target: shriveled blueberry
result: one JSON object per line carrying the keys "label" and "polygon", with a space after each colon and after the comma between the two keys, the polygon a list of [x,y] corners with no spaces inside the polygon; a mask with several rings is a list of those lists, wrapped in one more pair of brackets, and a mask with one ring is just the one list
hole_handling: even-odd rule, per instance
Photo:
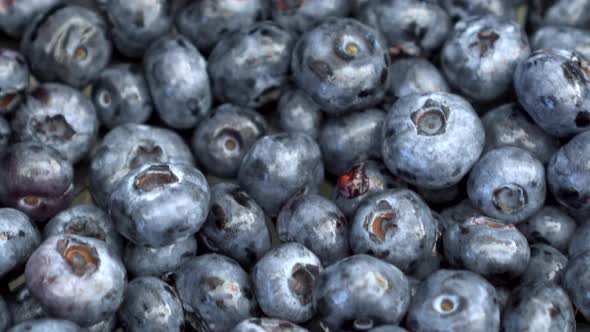
{"label": "shriveled blueberry", "polygon": [[502,331],[510,332],[525,331],[523,330],[544,332],[555,331],[572,332],[576,331],[576,325],[574,309],[567,294],[564,289],[557,285],[539,283],[535,283],[520,287],[512,293],[506,309],[502,312]]}
{"label": "shriveled blueberry", "polygon": [[535,52],[526,60],[519,63],[514,73],[514,87],[519,102],[533,119],[537,125],[550,135],[561,137],[566,137],[584,131],[590,127],[590,99],[586,97],[590,90],[590,63],[583,56],[573,51],[553,49],[543,49]]}
{"label": "shriveled blueberry", "polygon": [[182,163],[192,165],[194,161],[190,149],[179,135],[171,130],[144,125],[132,124],[127,124],[115,128],[106,134],[96,148],[90,167],[90,190],[97,204],[102,207],[106,208],[111,193],[117,183],[131,170],[145,163],[158,162]]}
{"label": "shriveled blueberry", "polygon": [[407,332],[407,330],[401,327],[392,325],[382,325],[384,326],[377,327],[370,330],[367,331],[369,332]]}
{"label": "shriveled blueberry", "polygon": [[10,139],[12,135],[12,131],[10,125],[4,118],[0,116],[0,153],[5,150],[8,145]]}
{"label": "shriveled blueberry", "polygon": [[28,217],[23,213],[17,210],[10,208],[0,208],[0,278],[26,262],[27,259],[41,242],[41,237],[37,228],[33,225]]}
{"label": "shriveled blueberry", "polygon": [[197,169],[192,166],[181,164],[157,163],[147,163],[133,170],[120,181],[113,191],[110,198],[109,211],[118,231],[129,240],[135,244],[158,248],[169,245],[182,238],[195,234],[201,227],[205,221],[208,212],[210,197],[209,187],[203,174]]}
{"label": "shriveled blueberry", "polygon": [[290,89],[283,93],[277,105],[277,111],[279,115],[279,124],[282,130],[288,132],[300,132],[305,133],[315,139],[319,136],[323,116],[318,105],[314,102],[302,91],[298,89]]}
{"label": "shriveled blueberry", "polygon": [[79,91],[68,86],[54,83],[47,83],[36,87],[32,92],[27,95],[25,101],[18,109],[13,120],[12,125],[15,135],[21,140],[28,140],[36,142],[52,147],[73,163],[75,163],[84,157],[94,145],[98,132],[98,118],[92,102]]}
{"label": "shriveled blueberry", "polygon": [[480,332],[489,331],[498,331],[500,326],[500,314],[499,307],[495,300],[495,288],[480,276],[470,271],[458,270],[443,270],[436,272],[420,284],[410,306],[407,317],[407,327],[412,331],[435,331],[443,326],[450,331]]}
{"label": "shriveled blueberry", "polygon": [[112,46],[107,34],[106,22],[96,13],[90,9],[73,5],[58,5],[41,15],[37,16],[29,25],[21,41],[21,50],[27,57],[34,75],[43,81],[61,81],[70,85],[78,87],[86,84],[97,77],[100,72],[106,67],[111,58]]}
{"label": "shriveled blueberry", "polygon": [[329,17],[344,17],[348,15],[351,9],[351,6],[348,0],[270,0],[270,8],[272,20],[287,30],[295,34],[300,34],[306,31],[320,23]]}
{"label": "shriveled blueberry", "polygon": [[445,256],[452,266],[469,270],[477,273],[497,284],[505,284],[523,274],[527,267],[530,256],[530,249],[526,239],[512,224],[505,224],[498,220],[482,216],[470,218],[463,222],[451,225],[444,234],[444,248]]}
{"label": "shriveled blueberry", "polygon": [[349,111],[366,109],[379,103],[383,98],[389,83],[389,58],[385,44],[377,31],[355,20],[346,18],[331,18],[304,34],[298,41],[294,49],[291,67],[295,81],[300,89],[310,96],[325,112],[332,114],[341,114]]}
{"label": "shriveled blueberry", "polygon": [[376,1],[369,1],[359,9],[357,16],[360,20],[380,31],[386,39],[387,46],[393,55],[404,54],[413,56],[420,55],[428,55],[438,49],[446,39],[451,27],[450,19],[447,13],[434,1],[400,0],[380,0]]}
{"label": "shriveled blueberry", "polygon": [[316,193],[324,178],[324,169],[320,149],[315,141],[306,134],[296,133],[280,133],[262,137],[255,143],[243,159],[238,175],[238,181],[240,185],[264,210],[269,216],[276,216],[284,203],[295,194],[301,191],[306,191],[310,193]]}
{"label": "shriveled blueberry", "polygon": [[417,186],[432,189],[440,189],[449,187],[459,182],[469,171],[473,165],[479,158],[484,146],[485,135],[482,123],[472,107],[466,100],[457,95],[445,93],[432,93],[419,95],[409,95],[398,100],[388,112],[382,130],[382,154],[385,165],[395,175],[407,182]]}
{"label": "shriveled blueberry", "polygon": [[322,154],[327,171],[334,174],[339,175],[349,170],[355,164],[370,159],[379,159],[381,155],[381,134],[385,113],[378,109],[369,109],[360,112],[356,112],[343,116],[327,118],[321,129],[318,141],[322,150]]}
{"label": "shriveled blueberry", "polygon": [[469,1],[461,0],[438,0],[441,5],[448,13],[454,21],[457,21],[465,19],[471,16],[484,15],[496,15],[502,17],[507,17],[511,19],[516,19],[516,11],[513,5],[514,0],[467,0]]}
{"label": "shriveled blueberry", "polygon": [[547,49],[551,48],[560,49],[573,50],[588,58],[590,57],[590,31],[571,27],[561,26],[544,26],[535,32],[531,40],[531,46],[533,50]]}
{"label": "shriveled blueberry", "polygon": [[354,255],[343,259],[325,268],[320,274],[314,286],[313,295],[313,302],[318,311],[319,317],[329,328],[335,331],[350,331],[367,330],[377,326],[389,324],[398,324],[404,316],[410,303],[410,289],[408,280],[404,274],[394,266],[374,257],[366,255]]}
{"label": "shriveled blueberry", "polygon": [[[28,89],[30,75],[27,61],[23,55],[15,51],[8,49],[0,48],[0,114],[11,112],[16,109],[21,102],[23,93]],[[2,21],[2,13],[0,9],[0,21]]]}
{"label": "shriveled blueberry", "polygon": [[545,170],[543,165],[536,157],[526,150],[516,147],[508,146],[494,149],[484,154],[471,171],[467,184],[467,193],[473,205],[489,216],[511,223],[518,223],[532,216],[540,210],[544,205],[546,193],[545,176]]}
{"label": "shriveled blueberry", "polygon": [[547,25],[567,26],[583,28],[590,28],[590,1],[584,0],[555,0],[551,6],[547,8],[544,18],[543,23]]}
{"label": "shriveled blueberry", "polygon": [[40,302],[44,310],[53,317],[67,318],[83,326],[93,325],[110,317],[115,312],[122,302],[127,282],[125,268],[119,257],[115,253],[105,242],[91,238],[68,234],[61,234],[46,239],[36,250],[28,260],[25,271],[27,286],[31,292]]}
{"label": "shriveled blueberry", "polygon": [[590,251],[583,251],[570,258],[562,277],[562,283],[576,309],[581,312],[584,317],[588,320],[590,317]]}
{"label": "shriveled blueberry", "polygon": [[6,331],[8,332],[82,332],[81,328],[76,324],[68,320],[56,319],[44,318],[46,319],[38,319],[26,321],[16,325],[11,328]]}
{"label": "shriveled blueberry", "polygon": [[129,123],[143,123],[147,121],[151,114],[153,109],[152,100],[145,78],[139,67],[129,64],[116,64],[108,67],[100,73],[97,79],[93,84],[92,97],[97,113],[97,115],[102,125],[111,128]]}
{"label": "shriveled blueberry", "polygon": [[211,195],[210,210],[205,223],[199,235],[210,251],[219,252],[236,260],[243,266],[248,268],[254,265],[271,247],[271,237],[266,222],[264,211],[248,194],[237,185],[228,183],[218,183],[211,188]]}
{"label": "shriveled blueberry", "polygon": [[549,161],[551,157],[558,149],[560,144],[556,138],[552,137],[540,129],[526,114],[518,104],[514,103],[510,103],[495,108],[486,113],[481,119],[485,129],[485,143],[484,152],[500,147],[507,146],[515,146],[529,151],[545,164]]}
{"label": "shriveled blueberry", "polygon": [[590,250],[590,222],[585,222],[576,228],[574,233],[570,240],[567,252],[569,257],[572,257],[587,250]]}
{"label": "shriveled blueberry", "polygon": [[230,332],[273,332],[277,331],[284,332],[308,332],[308,330],[301,327],[290,322],[283,320],[275,318],[251,318],[245,320],[241,322],[233,328]]}
{"label": "shriveled blueberry", "polygon": [[158,248],[153,248],[145,246],[136,245],[131,242],[127,243],[123,256],[123,260],[130,275],[137,276],[151,276],[158,277],[170,272],[174,271],[197,254],[197,242],[194,237],[190,236],[179,240],[169,245]]}
{"label": "shriveled blueberry", "polygon": [[191,128],[196,125],[211,112],[212,95],[207,70],[207,62],[187,38],[180,35],[167,35],[154,41],[144,55],[143,61],[145,75],[157,113],[166,124],[174,128],[181,129]]}
{"label": "shriveled blueberry", "polygon": [[209,174],[228,178],[232,178],[236,176],[243,158],[257,139],[265,135],[268,130],[268,126],[263,116],[253,110],[230,104],[223,104],[212,111],[211,116],[202,120],[195,130],[192,139],[192,148],[199,162]]}
{"label": "shriveled blueberry", "polygon": [[17,1],[9,1],[3,2],[3,7],[0,11],[0,30],[10,36],[15,37],[20,37],[24,32],[28,24],[39,14],[46,12],[52,7],[61,2],[60,0],[21,0]]}
{"label": "shriveled blueberry", "polygon": [[549,283],[560,284],[563,272],[567,264],[568,260],[560,251],[548,245],[539,243],[530,246],[530,259],[526,269],[519,280],[521,285],[532,283]]}
{"label": "shriveled blueberry", "polygon": [[244,27],[239,30],[223,36],[210,54],[208,60],[208,68],[214,94],[221,102],[228,102],[247,107],[258,107],[278,99],[282,89],[287,82],[294,39],[287,31],[270,22],[263,22]]}
{"label": "shriveled blueberry", "polygon": [[534,215],[530,218],[518,224],[517,227],[525,236],[530,244],[541,243],[547,244],[559,250],[563,253],[567,253],[570,242],[579,232],[575,220],[557,208],[552,206],[546,205]]}
{"label": "shriveled blueberry", "polygon": [[5,297],[12,320],[12,324],[18,324],[28,320],[48,317],[47,313],[43,309],[40,302],[34,297],[26,286],[27,285],[22,285],[12,293]]}
{"label": "shriveled blueberry", "polygon": [[246,1],[224,0],[203,0],[199,1],[191,1],[186,7],[179,11],[175,21],[177,29],[191,40],[202,53],[209,53],[221,38],[226,34],[254,24],[258,20],[263,19],[266,15],[268,5],[265,0],[252,0]]}
{"label": "shriveled blueberry", "polygon": [[404,272],[410,272],[424,259],[430,255],[435,242],[436,232],[436,225],[429,208],[416,193],[405,189],[398,190],[387,190],[369,197],[360,204],[352,221],[350,236],[350,244],[354,254],[370,254],[393,264]]}
{"label": "shriveled blueberry", "polygon": [[11,145],[0,157],[0,201],[6,206],[13,207],[23,212],[34,220],[43,221],[49,219],[69,205],[73,198],[74,192],[74,173],[72,164],[64,158],[57,150],[39,143],[29,141]]}
{"label": "shriveled blueberry", "polygon": [[389,89],[393,96],[399,98],[415,93],[419,94],[437,92],[449,92],[450,89],[446,80],[437,67],[427,60],[423,58],[404,58],[392,62],[390,69],[391,84]]}
{"label": "shriveled blueberry", "polygon": [[119,320],[127,332],[143,331],[148,332],[171,331],[184,331],[184,315],[181,303],[171,286],[154,277],[139,277],[129,282],[126,291],[125,298],[118,311]]}
{"label": "shriveled blueberry", "polygon": [[469,199],[465,199],[456,205],[443,209],[440,214],[440,225],[442,226],[443,234],[446,229],[452,225],[457,223],[461,223],[468,219],[472,217],[477,217],[482,214],[470,203]]}
{"label": "shriveled blueberry", "polygon": [[8,309],[7,305],[2,296],[0,296],[0,331],[4,331],[9,328],[12,324],[12,319],[10,315],[10,311]]}
{"label": "shriveled blueberry", "polygon": [[234,260],[218,254],[208,254],[194,258],[185,264],[175,273],[176,289],[183,305],[188,323],[194,328],[201,331],[222,332],[228,331],[244,319],[257,316],[257,303],[252,290],[248,274]]}

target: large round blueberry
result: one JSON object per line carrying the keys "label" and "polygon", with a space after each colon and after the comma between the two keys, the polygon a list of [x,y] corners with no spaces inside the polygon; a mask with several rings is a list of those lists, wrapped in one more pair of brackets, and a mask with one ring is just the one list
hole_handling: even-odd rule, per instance
{"label": "large round blueberry", "polygon": [[390,92],[394,97],[399,98],[416,93],[420,94],[436,92],[449,92],[450,88],[446,80],[437,67],[427,60],[423,58],[403,58],[391,63],[390,70],[391,84],[389,88]]}
{"label": "large round blueberry", "polygon": [[81,328],[76,324],[72,322],[67,320],[57,319],[51,319],[48,318],[44,319],[39,319],[29,320],[16,325],[11,328],[6,331],[8,332],[82,332]]}
{"label": "large round blueberry", "polygon": [[41,237],[38,230],[31,222],[29,218],[23,213],[17,210],[10,208],[0,208],[0,278],[26,262],[27,259],[41,242]]}
{"label": "large round blueberry", "polygon": [[3,10],[0,10],[0,30],[10,36],[15,37],[20,37],[24,32],[30,22],[38,15],[47,11],[62,1],[58,0],[20,0],[18,1],[6,1],[3,5]]}
{"label": "large round blueberry", "polygon": [[534,215],[530,218],[522,222],[517,225],[518,229],[525,235],[530,244],[541,243],[547,244],[559,250],[563,253],[567,253],[570,242],[580,233],[577,229],[577,225],[574,219],[573,219],[564,212],[557,208],[552,206],[546,205]]}
{"label": "large round blueberry", "polygon": [[[21,54],[15,51],[8,49],[0,48],[0,114],[11,112],[19,105],[22,99],[22,94],[28,89],[30,76],[29,69],[25,57]],[[2,15],[0,11],[0,22]]]}
{"label": "large round blueberry", "polygon": [[279,124],[282,130],[286,132],[302,132],[314,138],[319,136],[321,124],[323,116],[319,106],[308,97],[304,92],[299,89],[290,89],[282,94],[277,106],[277,111],[279,115]]}
{"label": "large round blueberry", "polygon": [[197,242],[194,237],[191,236],[178,240],[169,245],[158,248],[154,248],[135,244],[131,242],[127,243],[122,257],[129,274],[137,277],[142,276],[150,276],[159,277],[174,271],[192,258],[197,255]]}
{"label": "large round blueberry", "polygon": [[549,283],[560,284],[563,272],[568,262],[568,258],[558,250],[546,244],[534,244],[530,246],[530,259],[526,269],[520,278],[520,284],[543,283]]}
{"label": "large round blueberry", "polygon": [[273,332],[277,331],[284,332],[308,332],[308,330],[301,327],[290,322],[284,320],[273,318],[251,318],[241,322],[233,328],[230,332]]}
{"label": "large round blueberry", "polygon": [[588,59],[590,56],[590,35],[587,30],[563,26],[544,26],[535,32],[531,40],[531,46],[533,50],[550,49],[548,48],[573,50],[583,55]]}
{"label": "large round blueberry", "polygon": [[348,15],[351,8],[349,0],[270,0],[270,8],[272,20],[287,30],[295,34],[300,34],[306,31],[320,23],[329,17],[343,17]]}

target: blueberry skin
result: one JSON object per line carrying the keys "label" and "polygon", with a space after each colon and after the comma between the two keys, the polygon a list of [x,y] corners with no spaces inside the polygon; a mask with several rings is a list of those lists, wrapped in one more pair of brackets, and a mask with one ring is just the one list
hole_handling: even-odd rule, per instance
{"label": "blueberry skin", "polygon": [[496,288],[496,299],[500,308],[501,313],[505,309],[508,304],[508,302],[510,299],[511,294],[511,290],[509,288],[500,286]]}
{"label": "blueberry skin", "polygon": [[209,209],[210,193],[206,178],[197,168],[183,164],[149,163],[135,169],[122,179],[113,191],[110,198],[109,211],[118,231],[125,237],[136,245],[142,245],[157,248],[169,245],[182,238],[195,234],[204,223]]}
{"label": "blueberry skin", "polygon": [[535,283],[549,283],[560,284],[563,272],[569,259],[558,250],[546,244],[534,244],[530,246],[530,259],[527,267],[525,271],[521,276],[519,281],[521,285]]}
{"label": "blueberry skin", "polygon": [[395,97],[400,98],[415,93],[420,94],[436,92],[449,92],[450,88],[446,80],[438,68],[426,59],[422,58],[403,58],[395,61],[391,63],[390,70],[391,83],[388,91]]}
{"label": "blueberry skin", "polygon": [[11,145],[0,157],[0,201],[6,206],[15,208],[23,212],[36,221],[43,221],[49,219],[69,205],[74,197],[74,172],[72,164],[68,161],[55,149],[35,142],[28,141]]}
{"label": "blueberry skin", "polygon": [[320,133],[323,115],[319,106],[308,97],[304,92],[299,89],[291,89],[283,93],[277,105],[277,111],[279,115],[279,124],[281,129],[286,132],[301,132],[307,134],[316,140]]}
{"label": "blueberry skin", "polygon": [[9,36],[16,38],[20,37],[24,32],[29,23],[39,14],[45,12],[60,2],[60,0],[20,0],[22,1],[7,2],[4,6],[5,10],[0,11],[0,30]]}
{"label": "blueberry skin", "polygon": [[270,11],[272,20],[285,29],[295,34],[300,35],[324,20],[329,17],[346,17],[350,12],[351,6],[348,0],[316,0],[298,1],[270,0]]}
{"label": "blueberry skin", "polygon": [[319,257],[323,265],[327,265],[331,264],[350,255],[349,236],[349,227],[347,219],[344,215],[332,201],[316,194],[302,194],[295,196],[286,203],[282,208],[278,216],[276,223],[276,228],[279,238],[283,242],[297,242],[303,244]]}
{"label": "blueberry skin", "polygon": [[504,284],[516,278],[524,273],[530,258],[530,249],[526,239],[512,224],[505,224],[498,220],[482,216],[468,219],[462,223],[453,224],[446,229],[443,240],[445,256],[452,266],[469,270],[477,273],[496,284]]}
{"label": "blueberry skin", "polygon": [[[22,100],[22,94],[28,89],[30,74],[27,61],[23,55],[10,49],[0,48],[0,114],[8,113],[16,109]],[[0,12],[0,22],[2,15]]]}
{"label": "blueberry skin", "polygon": [[360,112],[356,112],[341,116],[327,118],[321,129],[318,141],[322,150],[322,154],[327,171],[333,174],[339,175],[349,170],[355,164],[370,159],[379,159],[381,155],[381,131],[386,113],[378,109],[368,109]]}
{"label": "blueberry skin", "polygon": [[491,150],[482,156],[472,169],[467,182],[467,193],[472,204],[488,216],[506,221],[510,223],[519,223],[529,218],[539,211],[544,205],[546,193],[545,176],[545,169],[542,163],[528,151],[520,148],[508,146]]}
{"label": "blueberry skin", "polygon": [[101,124],[111,129],[117,126],[129,123],[145,123],[149,118],[153,109],[152,99],[143,73],[138,66],[130,64],[116,64],[108,67],[100,73],[93,85],[92,98],[99,119]]}
{"label": "blueberry skin", "polygon": [[291,321],[297,323],[305,322],[312,318],[316,312],[312,302],[312,291],[319,274],[322,270],[322,265],[319,258],[302,244],[291,242],[272,249],[260,259],[252,269],[252,283],[259,306],[267,316]]}
{"label": "blueberry skin", "polygon": [[254,24],[258,20],[263,19],[267,13],[268,5],[266,1],[262,0],[241,1],[227,0],[205,0],[201,1],[191,1],[184,9],[179,11],[176,17],[175,21],[177,29],[184,35],[191,40],[200,51],[204,53],[209,53],[224,35]]}
{"label": "blueberry skin", "polygon": [[[567,50],[543,49],[532,53],[528,59],[519,63],[514,73],[514,87],[519,102],[539,127],[549,134],[558,137],[567,137],[582,132],[590,127],[590,112],[586,111],[590,105],[590,100],[585,97],[590,92],[590,63],[581,55]],[[557,85],[560,89],[554,89]]]}
{"label": "blueberry skin", "polygon": [[377,327],[370,330],[367,331],[369,332],[407,332],[407,330],[401,327],[390,325],[382,325],[384,326]]}
{"label": "blueberry skin", "polygon": [[127,282],[125,267],[120,259],[112,249],[104,242],[96,239],[68,234],[61,234],[46,239],[36,250],[28,260],[25,271],[27,286],[33,295],[41,304],[44,310],[53,317],[62,318],[67,318],[83,326],[93,325],[111,317],[115,312],[122,302]]}
{"label": "blueberry skin", "polygon": [[471,16],[492,15],[496,15],[502,17],[507,17],[516,21],[516,6],[512,6],[514,1],[510,0],[471,0],[467,1],[459,0],[439,0],[440,5],[444,8],[455,22],[461,20],[463,20]]}
{"label": "blueberry skin", "polygon": [[80,332],[82,331],[79,326],[72,322],[67,320],[57,319],[48,319],[39,319],[26,321],[16,325],[7,330],[6,332]]}
{"label": "blueberry skin", "polygon": [[480,216],[481,214],[471,203],[469,199],[465,199],[457,204],[453,206],[443,209],[440,214],[441,218],[439,220],[442,227],[443,233],[449,227],[454,224],[463,222],[470,218]]}
{"label": "blueberry skin", "polygon": [[500,314],[499,307],[495,300],[496,293],[494,287],[479,275],[466,270],[449,270],[441,269],[433,274],[420,284],[410,306],[406,320],[407,328],[412,331],[436,331],[444,326],[447,331],[469,331],[473,332],[498,331],[500,326]]}
{"label": "blueberry skin", "polygon": [[97,205],[106,208],[112,191],[117,183],[131,170],[145,163],[154,162],[184,163],[190,165],[195,163],[190,149],[178,134],[170,130],[146,125],[127,124],[116,127],[106,134],[96,148],[91,162],[90,173],[90,190]]}
{"label": "blueberry skin", "polygon": [[0,252],[3,252],[0,256],[0,277],[2,277],[17,267],[23,264],[41,242],[41,238],[38,230],[31,222],[29,218],[23,213],[17,210],[10,208],[0,208]]}
{"label": "blueberry skin", "polygon": [[436,225],[429,208],[416,193],[405,189],[389,190],[370,196],[360,204],[352,221],[350,233],[350,242],[352,250],[355,254],[368,254],[373,255],[390,263],[406,273],[410,272],[424,259],[430,255],[435,242],[436,232]]}
{"label": "blueberry skin", "polygon": [[460,96],[446,93],[431,93],[420,95],[410,95],[399,99],[387,113],[382,129],[382,154],[385,165],[392,173],[410,184],[429,189],[440,189],[449,187],[459,182],[479,158],[484,146],[485,136],[483,126],[478,116],[470,104]]}
{"label": "blueberry skin", "polygon": [[153,1],[149,0],[98,0],[97,3],[110,24],[110,34],[117,49],[122,53],[130,57],[141,57],[152,41],[165,34],[169,31],[172,24],[172,9],[168,1],[162,0]]}
{"label": "blueberry skin", "polygon": [[42,81],[60,81],[72,86],[77,87],[85,85],[97,77],[100,72],[106,67],[111,58],[112,46],[107,34],[107,26],[103,18],[93,11],[83,7],[72,5],[58,5],[41,15],[37,16],[33,22],[28,25],[21,42],[21,51],[29,61],[31,70],[35,76]]}
{"label": "blueberry skin", "polygon": [[590,318],[590,269],[590,251],[583,251],[570,258],[562,277],[562,283],[576,309],[581,312],[585,319]]}
{"label": "blueberry skin", "polygon": [[567,294],[564,289],[556,285],[549,285],[541,283],[537,283],[520,287],[513,292],[506,308],[502,314],[502,331],[510,332],[521,331],[555,331],[572,332],[576,331],[576,325],[574,309]]}
{"label": "blueberry skin", "polygon": [[5,331],[8,327],[12,325],[12,319],[10,315],[10,312],[4,299],[0,295],[0,331]]}
{"label": "blueberry skin", "polygon": [[208,173],[221,177],[234,178],[237,174],[242,160],[255,141],[266,134],[268,127],[266,120],[262,115],[251,109],[229,104],[223,104],[213,110],[210,116],[202,120],[194,131],[191,143],[193,151],[199,162]]}
{"label": "blueberry skin", "polygon": [[537,158],[546,165],[552,156],[559,148],[560,144],[558,140],[541,130],[530,118],[518,104],[514,103],[508,103],[493,109],[486,113],[481,119],[485,129],[485,135],[486,139],[484,148],[484,152],[497,148],[505,146],[515,146],[527,150],[537,157]]}
{"label": "blueberry skin", "polygon": [[72,234],[81,236],[94,238],[106,242],[120,257],[123,251],[123,239],[117,231],[113,222],[107,213],[96,206],[92,204],[83,204],[74,206],[64,210],[53,217],[45,226],[43,230],[43,238],[46,239],[52,236],[60,234]]}
{"label": "blueberry skin", "polygon": [[349,111],[366,109],[376,105],[382,100],[389,83],[389,72],[388,67],[390,62],[385,43],[376,30],[353,19],[345,18],[331,18],[306,33],[300,38],[294,48],[291,66],[294,79],[300,89],[310,96],[321,108],[325,112],[329,114],[342,114]]}
{"label": "blueberry skin", "polygon": [[548,49],[550,48],[572,50],[579,53],[587,58],[590,58],[590,33],[586,30],[563,26],[543,26],[535,32],[531,40],[531,46],[533,50]]}
{"label": "blueberry skin", "polygon": [[356,164],[344,173],[339,176],[335,187],[332,193],[331,199],[348,219],[352,219],[358,207],[364,199],[372,195],[388,189],[397,188],[406,188],[405,184],[391,175],[382,162],[373,160],[367,160]]}
{"label": "blueberry skin", "polygon": [[211,79],[213,92],[216,98],[223,102],[228,102],[247,107],[256,108],[279,98],[281,90],[287,82],[293,46],[295,40],[290,33],[271,22],[260,22],[222,36],[208,58],[208,68]]}
{"label": "blueberry skin", "polygon": [[369,329],[375,326],[390,324],[398,324],[404,316],[410,303],[410,286],[407,278],[398,268],[374,257],[366,255],[354,255],[343,259],[325,268],[320,274],[314,285],[313,296],[314,307],[318,310],[319,318],[331,329],[338,331],[352,331],[359,327]]}
{"label": "blueberry skin", "polygon": [[317,193],[324,178],[324,169],[320,149],[315,141],[307,135],[299,133],[279,133],[265,136],[256,141],[243,160],[238,175],[239,184],[264,210],[271,217],[276,216],[284,203],[295,194],[301,191],[305,191],[309,193]]}
{"label": "blueberry skin", "polygon": [[129,282],[126,290],[125,299],[118,311],[118,317],[125,330],[130,332],[141,331],[151,332],[166,331],[184,331],[184,315],[181,303],[171,286],[154,277],[139,277]]}
{"label": "blueberry skin", "polygon": [[81,328],[81,332],[111,332],[115,330],[117,326],[117,315],[115,314],[110,317],[100,322],[95,324],[88,327]]}
{"label": "blueberry skin", "polygon": [[422,55],[428,55],[438,49],[444,42],[451,28],[451,23],[448,14],[434,1],[398,0],[380,0],[368,2],[359,9],[357,16],[364,23],[380,31],[386,39],[388,48],[394,52],[413,56]]}
{"label": "blueberry skin", "polygon": [[156,248],[136,245],[131,242],[127,243],[122,257],[129,274],[137,277],[146,276],[150,276],[159,277],[169,272],[174,271],[197,254],[197,240],[193,237],[186,237],[175,242],[167,246]]}
{"label": "blueberry skin", "polygon": [[44,318],[48,317],[38,300],[33,296],[27,287],[24,285],[7,296],[6,300],[12,321],[12,324],[18,324],[25,321],[35,319]]}
{"label": "blueberry skin", "polygon": [[4,151],[7,147],[10,139],[12,135],[12,131],[10,126],[8,122],[2,117],[0,115],[0,153]]}
{"label": "blueberry skin", "polygon": [[83,158],[93,146],[97,138],[99,123],[95,109],[91,101],[79,91],[66,85],[54,83],[47,83],[38,86],[26,96],[24,102],[18,109],[12,122],[12,126],[15,134],[21,141],[29,140],[50,146],[58,151],[74,164]]}
{"label": "blueberry skin", "polygon": [[517,227],[526,237],[530,244],[541,243],[547,244],[557,249],[563,253],[567,253],[570,242],[576,235],[580,233],[577,227],[576,221],[556,207],[546,205],[534,215],[530,218],[518,224]]}
{"label": "blueberry skin", "polygon": [[272,332],[276,331],[285,332],[308,332],[308,330],[292,323],[284,320],[273,318],[251,318],[245,320],[241,322],[233,328],[230,332]]}
{"label": "blueberry skin", "polygon": [[546,25],[568,26],[582,28],[590,28],[590,3],[586,0],[557,0],[546,10],[543,22]]}
{"label": "blueberry skin", "polygon": [[186,129],[194,127],[211,112],[212,99],[206,60],[185,36],[178,35],[168,35],[158,39],[147,49],[143,59],[145,75],[157,113],[166,124],[176,129]]}
{"label": "blueberry skin", "polygon": [[568,248],[567,253],[569,257],[573,257],[578,254],[590,249],[590,242],[587,240],[590,239],[590,222],[585,222],[576,228],[574,233],[570,240]]}
{"label": "blueberry skin", "polygon": [[176,282],[176,289],[183,305],[188,322],[197,330],[216,332],[223,332],[228,331],[244,319],[257,316],[257,302],[253,294],[248,274],[242,269],[236,261],[218,254],[207,254],[192,259],[181,267],[175,274]]}

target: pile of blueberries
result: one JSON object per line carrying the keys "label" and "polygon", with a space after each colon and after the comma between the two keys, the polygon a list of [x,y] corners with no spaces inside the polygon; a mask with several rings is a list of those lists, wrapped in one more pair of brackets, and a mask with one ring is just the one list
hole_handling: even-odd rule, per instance
{"label": "pile of blueberries", "polygon": [[87,6],[56,0],[0,0],[0,41],[17,47],[0,48],[0,332],[141,331],[253,332],[354,331],[391,332],[576,331],[576,322],[590,321],[590,0],[97,0]]}

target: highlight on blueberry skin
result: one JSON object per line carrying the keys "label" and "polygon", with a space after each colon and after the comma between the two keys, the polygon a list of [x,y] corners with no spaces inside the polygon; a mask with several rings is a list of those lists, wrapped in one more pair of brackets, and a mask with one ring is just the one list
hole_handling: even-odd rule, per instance
{"label": "highlight on blueberry skin", "polygon": [[439,69],[425,58],[402,58],[392,62],[390,66],[390,77],[392,77],[389,91],[394,97],[399,98],[415,93],[421,94],[435,92],[450,92],[450,88],[445,78]]}
{"label": "highlight on blueberry skin", "polygon": [[12,135],[12,130],[9,123],[2,117],[0,115],[0,153],[6,149],[9,143],[9,141]]}
{"label": "highlight on blueberry skin", "polygon": [[280,97],[277,107],[277,111],[279,115],[279,124],[282,130],[286,132],[303,132],[316,139],[319,135],[321,128],[323,117],[320,107],[307,96],[304,92],[299,89],[288,89]]}
{"label": "highlight on blueberry skin", "polygon": [[15,325],[6,331],[9,332],[81,332],[82,330],[78,325],[68,320],[58,319],[54,319],[47,318],[43,319],[34,319],[23,322]]}
{"label": "highlight on blueberry skin", "polygon": [[137,277],[148,276],[160,277],[164,276],[168,273],[176,270],[190,259],[197,255],[197,242],[195,238],[189,236],[166,246],[155,248],[135,244],[131,242],[127,242],[127,244],[122,255],[122,258],[129,275]]}
{"label": "highlight on blueberry skin", "polygon": [[295,324],[291,323],[291,322],[275,318],[251,318],[241,322],[233,328],[230,332],[275,332],[278,328],[282,332],[308,332],[308,330]]}
{"label": "highlight on blueberry skin", "polygon": [[[23,98],[23,95],[29,87],[29,79],[30,73],[26,58],[18,52],[10,49],[0,48],[0,114],[5,114],[14,111],[21,102]],[[2,15],[0,12],[0,19]]]}
{"label": "highlight on blueberry skin", "polygon": [[555,206],[545,205],[540,211],[528,219],[518,224],[517,227],[521,233],[527,237],[529,244],[542,243],[547,244],[564,253],[568,253],[568,246],[576,241],[574,239],[580,234],[580,230],[577,225],[576,221],[559,208]]}
{"label": "highlight on blueberry skin", "polygon": [[530,246],[530,258],[526,269],[520,277],[519,282],[520,285],[539,283],[553,283],[560,286],[563,272],[568,262],[568,258],[558,250],[548,245],[539,243]]}

